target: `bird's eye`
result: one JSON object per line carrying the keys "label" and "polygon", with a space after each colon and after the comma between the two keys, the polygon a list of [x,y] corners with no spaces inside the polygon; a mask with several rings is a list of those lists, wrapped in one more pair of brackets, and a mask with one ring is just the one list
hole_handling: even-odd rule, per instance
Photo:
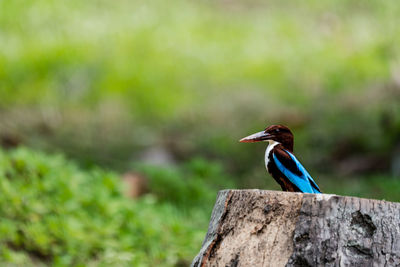
{"label": "bird's eye", "polygon": [[279,129],[276,129],[275,132],[279,132]]}

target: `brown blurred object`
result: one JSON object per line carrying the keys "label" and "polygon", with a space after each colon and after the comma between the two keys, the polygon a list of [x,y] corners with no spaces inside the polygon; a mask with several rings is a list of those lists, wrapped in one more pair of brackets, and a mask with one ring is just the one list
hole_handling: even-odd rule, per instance
{"label": "brown blurred object", "polygon": [[20,137],[16,135],[12,134],[2,134],[0,137],[0,141],[1,147],[7,149],[14,148],[20,145],[22,141]]}
{"label": "brown blurred object", "polygon": [[123,173],[122,179],[125,184],[126,184],[126,188],[124,188],[124,192],[127,197],[135,199],[143,195],[148,192],[148,181],[146,177],[141,174],[133,172],[128,172],[124,174]]}

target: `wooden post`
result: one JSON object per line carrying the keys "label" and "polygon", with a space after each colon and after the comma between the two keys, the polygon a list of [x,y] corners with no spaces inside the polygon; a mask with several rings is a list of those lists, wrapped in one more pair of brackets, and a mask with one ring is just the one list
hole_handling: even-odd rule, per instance
{"label": "wooden post", "polygon": [[286,266],[400,266],[400,203],[323,194],[307,194],[271,191],[257,190],[225,190],[219,192],[212,214],[208,231],[200,251],[193,261],[191,266],[195,267],[210,266],[269,266],[273,267]]}

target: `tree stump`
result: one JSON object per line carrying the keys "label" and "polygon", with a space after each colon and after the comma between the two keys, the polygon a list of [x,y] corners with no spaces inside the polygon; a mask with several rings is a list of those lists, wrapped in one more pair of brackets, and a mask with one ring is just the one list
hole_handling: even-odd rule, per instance
{"label": "tree stump", "polygon": [[212,266],[269,266],[273,267],[284,266],[400,266],[400,203],[323,194],[310,194],[257,190],[225,190],[219,192],[212,214],[208,231],[200,251],[193,261],[191,266],[195,267]]}

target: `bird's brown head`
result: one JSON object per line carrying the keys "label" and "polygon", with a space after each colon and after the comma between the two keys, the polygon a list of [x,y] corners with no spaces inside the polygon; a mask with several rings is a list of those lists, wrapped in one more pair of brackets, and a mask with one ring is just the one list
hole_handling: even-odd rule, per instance
{"label": "bird's brown head", "polygon": [[243,138],[239,141],[242,142],[246,142],[275,141],[281,143],[283,147],[291,152],[293,151],[293,144],[294,138],[292,133],[289,128],[283,125],[272,125],[267,127],[264,131],[259,132]]}

